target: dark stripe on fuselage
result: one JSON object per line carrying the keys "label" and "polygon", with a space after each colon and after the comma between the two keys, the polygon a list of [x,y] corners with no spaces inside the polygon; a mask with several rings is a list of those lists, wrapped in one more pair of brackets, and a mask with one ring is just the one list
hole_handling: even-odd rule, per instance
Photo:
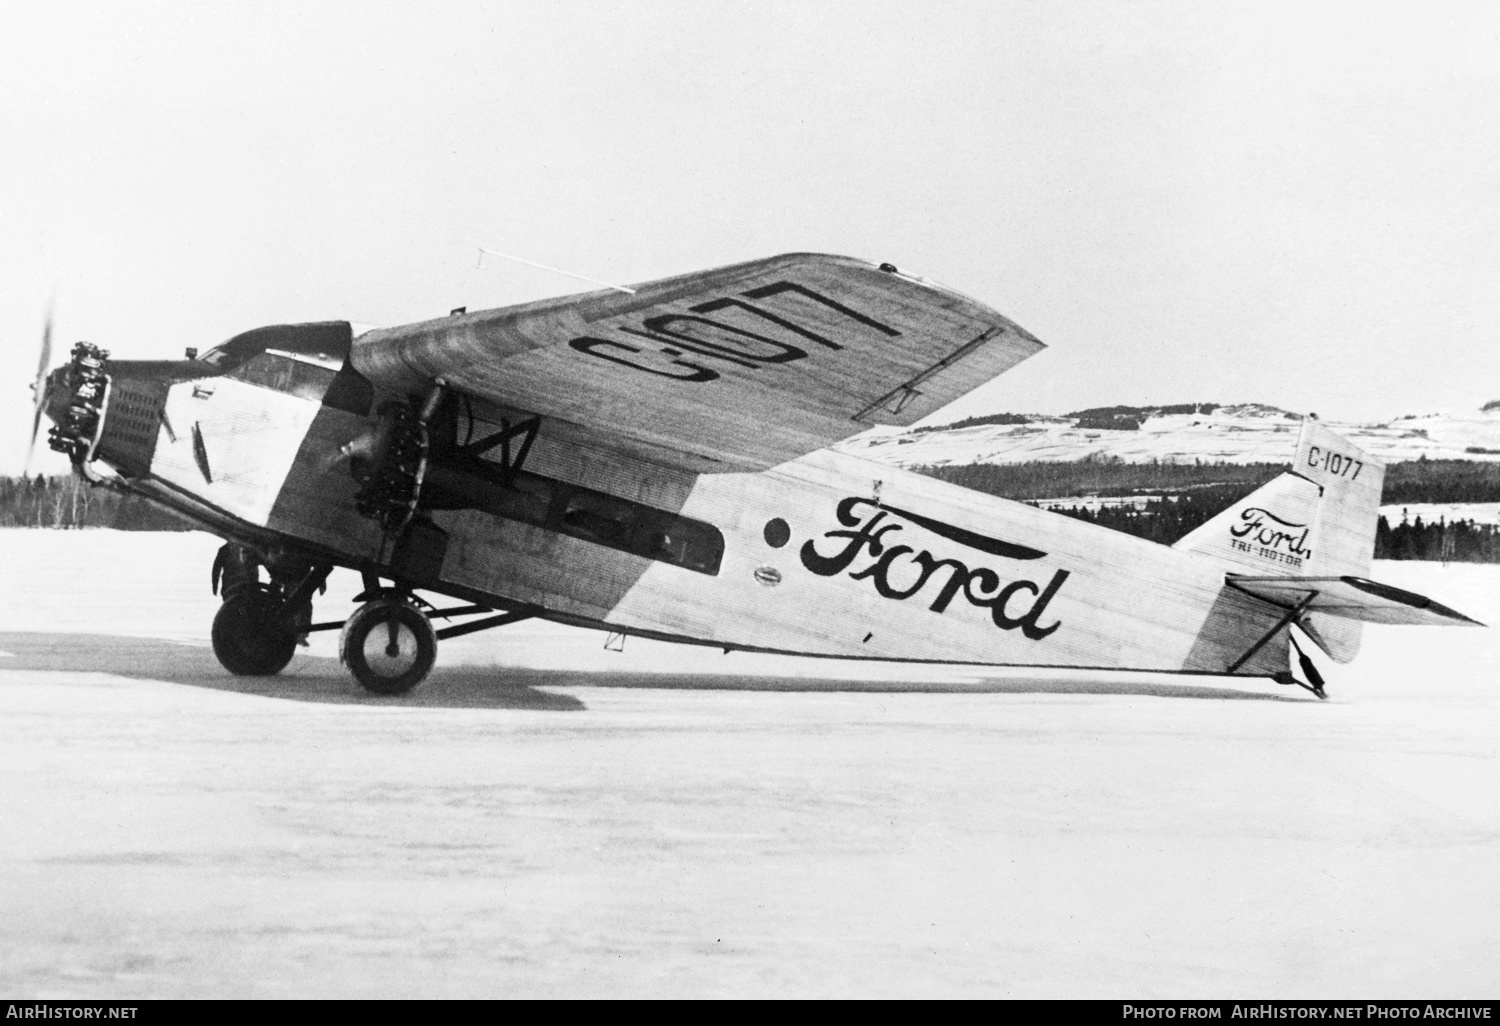
{"label": "dark stripe on fuselage", "polygon": [[883,503],[877,503],[879,508],[896,514],[940,536],[986,553],[1012,559],[1025,560],[1043,558],[1047,552],[989,537]]}

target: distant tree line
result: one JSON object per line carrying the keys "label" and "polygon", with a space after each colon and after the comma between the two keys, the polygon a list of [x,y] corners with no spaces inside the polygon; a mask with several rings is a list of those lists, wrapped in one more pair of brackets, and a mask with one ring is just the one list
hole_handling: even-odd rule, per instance
{"label": "distant tree line", "polygon": [[1419,459],[1392,464],[1387,467],[1382,498],[1382,504],[1469,502],[1500,502],[1500,461],[1436,460]]}
{"label": "distant tree line", "polygon": [[[1085,429],[1138,430],[1144,421],[1154,416],[1193,414],[1210,414],[1222,404],[1210,403],[1189,403],[1155,407],[1112,406],[1073,411],[1061,416],[1075,419],[1074,427]],[[966,418],[957,422],[914,428],[912,433],[943,431],[989,425],[1022,425],[1031,423],[1034,418],[1025,414],[1000,413]]]}
{"label": "distant tree line", "polygon": [[[1144,508],[1105,506],[1093,511],[1079,506],[1056,512],[1169,545],[1290,467],[1271,463],[1127,463],[1115,457],[1067,462],[1033,462],[1009,465],[981,464],[912,468],[924,474],[979,491],[1021,501],[1074,496],[1152,496]],[[1419,459],[1387,466],[1381,504],[1500,502],[1500,462]],[[1495,527],[1466,520],[1424,523],[1420,517],[1391,526],[1382,517],[1377,528],[1376,558],[1500,562],[1500,541]]]}
{"label": "distant tree line", "polygon": [[[1143,507],[1118,506],[1053,508],[1054,512],[1163,544],[1172,544],[1249,493],[1239,486],[1211,486],[1176,497],[1148,500]],[[1500,563],[1500,527],[1467,520],[1424,522],[1420,516],[1409,522],[1404,518],[1393,528],[1383,515],[1377,521],[1374,554],[1375,559]]]}
{"label": "distant tree line", "polygon": [[1143,420],[1153,416],[1209,414],[1220,408],[1221,404],[1213,403],[1189,403],[1161,406],[1136,407],[1121,405],[1093,408],[1070,412],[1064,416],[1078,418],[1123,418]]}
{"label": "distant tree line", "polygon": [[1195,461],[1191,463],[1127,463],[1116,457],[1063,462],[1030,462],[1014,464],[979,464],[913,467],[916,471],[977,491],[1017,500],[1089,495],[1114,496],[1175,493],[1210,485],[1230,484],[1245,485],[1246,494],[1288,469],[1286,464],[1264,463],[1236,464]]}
{"label": "distant tree line", "polygon": [[1054,512],[1163,544],[1173,543],[1255,489],[1256,485],[1234,484],[1214,484],[1203,486],[1177,496],[1148,500],[1140,507],[1122,505],[1104,506],[1094,509],[1080,506],[1066,507],[1051,507]]}
{"label": "distant tree line", "polygon": [[1101,415],[1079,417],[1073,426],[1078,429],[1089,430],[1115,430],[1132,431],[1139,430],[1145,418],[1121,415],[1107,416]]}
{"label": "distant tree line", "polygon": [[1495,563],[1500,562],[1500,527],[1467,520],[1446,522],[1441,518],[1436,522],[1424,524],[1420,515],[1408,523],[1405,518],[1393,528],[1383,516],[1378,521],[1376,539],[1376,558],[1399,560],[1430,560]]}
{"label": "distant tree line", "polygon": [[[1176,493],[1218,484],[1247,485],[1246,493],[1289,469],[1289,464],[1270,463],[1174,462],[1128,463],[1115,456],[1067,462],[1032,462],[1013,464],[979,464],[913,467],[915,471],[972,489],[1017,500],[1089,495],[1116,496]],[[1421,459],[1387,465],[1381,501],[1383,505],[1464,502],[1500,502],[1500,461],[1433,460]]]}
{"label": "distant tree line", "polygon": [[72,476],[38,477],[0,478],[0,527],[32,527],[63,528],[104,527],[124,530],[175,531],[192,530],[192,525],[136,497],[122,495],[106,488],[90,486],[87,482]]}
{"label": "distant tree line", "polygon": [[935,431],[944,431],[988,425],[1022,425],[1032,423],[1032,418],[1023,414],[1001,413],[971,417],[952,423],[914,428],[911,433],[923,433]]}

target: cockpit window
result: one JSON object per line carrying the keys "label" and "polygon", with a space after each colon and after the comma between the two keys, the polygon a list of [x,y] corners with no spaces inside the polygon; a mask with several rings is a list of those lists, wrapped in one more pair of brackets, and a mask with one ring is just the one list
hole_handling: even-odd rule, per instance
{"label": "cockpit window", "polygon": [[321,401],[336,376],[335,370],[281,353],[262,352],[229,371],[225,376],[313,401]]}
{"label": "cockpit window", "polygon": [[218,370],[224,370],[242,362],[260,349],[256,348],[245,352],[246,347],[237,347],[231,344],[237,340],[231,340],[199,355],[198,360]]}
{"label": "cockpit window", "polygon": [[198,360],[220,371],[225,371],[246,361],[262,351],[273,350],[297,354],[337,367],[349,354],[352,337],[351,327],[347,322],[335,321],[261,327],[242,333],[200,355]]}

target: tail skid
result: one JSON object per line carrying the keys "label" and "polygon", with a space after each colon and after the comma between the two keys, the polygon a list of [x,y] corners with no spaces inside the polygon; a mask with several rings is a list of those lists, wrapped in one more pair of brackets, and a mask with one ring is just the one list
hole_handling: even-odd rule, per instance
{"label": "tail skid", "polygon": [[1310,658],[1305,654],[1293,635],[1289,631],[1288,638],[1298,658],[1300,667],[1307,678],[1307,683],[1298,680],[1292,675],[1291,682],[1308,690],[1320,699],[1326,699],[1327,695],[1324,689],[1325,681]]}

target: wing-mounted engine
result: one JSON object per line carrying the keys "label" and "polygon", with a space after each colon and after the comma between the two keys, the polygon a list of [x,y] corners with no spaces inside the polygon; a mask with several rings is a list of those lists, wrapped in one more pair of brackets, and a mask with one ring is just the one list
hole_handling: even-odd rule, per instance
{"label": "wing-mounted engine", "polygon": [[[509,484],[524,462],[541,421],[535,415],[513,423],[503,417],[498,430],[477,440],[472,437],[475,420],[470,414],[466,439],[458,441],[458,409],[466,398],[450,392],[439,382],[419,406],[415,402],[387,401],[376,411],[380,422],[371,434],[351,445],[351,470],[360,485],[355,507],[364,515],[378,522],[389,539],[396,541],[403,537],[421,510],[487,508],[492,490]],[[501,451],[499,463],[481,458],[497,448]]]}
{"label": "wing-mounted engine", "polygon": [[441,381],[423,402],[394,403],[381,409],[381,422],[374,431],[346,447],[352,472],[361,485],[356,508],[382,525],[389,546],[381,561],[391,567],[392,575],[415,583],[437,576],[445,557],[447,533],[426,514],[446,510],[471,510],[705,574],[717,575],[724,552],[724,537],[716,526],[681,515],[678,511],[603,492],[525,468],[543,418],[512,408],[500,408],[449,389]]}
{"label": "wing-mounted engine", "polygon": [[417,510],[428,465],[430,444],[426,419],[408,403],[389,400],[378,409],[378,425],[370,439],[361,446],[366,452],[354,454],[350,467],[360,486],[355,505],[360,513],[375,520],[390,539],[398,538],[406,529]]}

